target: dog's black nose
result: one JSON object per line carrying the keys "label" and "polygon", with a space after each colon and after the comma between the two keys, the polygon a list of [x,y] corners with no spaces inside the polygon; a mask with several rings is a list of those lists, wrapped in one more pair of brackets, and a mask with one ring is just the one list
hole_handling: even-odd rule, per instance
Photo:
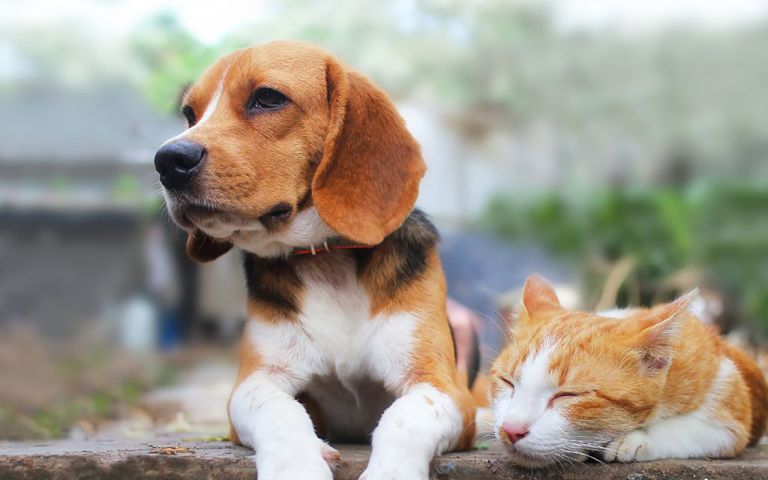
{"label": "dog's black nose", "polygon": [[162,146],[157,152],[154,161],[155,167],[160,176],[160,181],[166,188],[173,189],[179,189],[185,186],[199,169],[207,152],[202,145],[183,139]]}

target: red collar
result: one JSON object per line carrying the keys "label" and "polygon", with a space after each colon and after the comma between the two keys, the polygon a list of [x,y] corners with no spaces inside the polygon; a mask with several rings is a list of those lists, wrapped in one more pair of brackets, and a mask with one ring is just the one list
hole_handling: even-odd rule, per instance
{"label": "red collar", "polygon": [[329,244],[326,240],[322,246],[297,247],[291,251],[290,256],[311,255],[315,256],[322,253],[326,253],[335,250],[365,249],[369,249],[374,247],[368,245],[350,244]]}

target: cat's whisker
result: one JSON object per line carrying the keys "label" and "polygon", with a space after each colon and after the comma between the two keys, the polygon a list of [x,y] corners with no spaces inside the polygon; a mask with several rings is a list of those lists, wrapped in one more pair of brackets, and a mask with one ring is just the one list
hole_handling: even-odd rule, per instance
{"label": "cat's whisker", "polygon": [[592,443],[593,442],[571,442],[571,445],[586,449],[592,451],[606,451],[610,450],[608,447]]}
{"label": "cat's whisker", "polygon": [[576,463],[574,459],[568,455],[566,454],[565,454],[560,456],[561,462],[562,466],[563,464],[563,468],[565,471],[565,464],[567,461],[568,466],[572,465]]}
{"label": "cat's whisker", "polygon": [[[566,453],[574,455],[580,455],[595,461],[602,464],[605,464],[605,462],[598,458],[594,456],[590,455],[586,451],[582,450],[573,450],[567,449],[569,450],[562,450]],[[575,463],[575,459],[572,458],[574,461]]]}
{"label": "cat's whisker", "polygon": [[482,346],[481,348],[482,350],[491,354],[491,356],[498,356],[500,353],[500,351],[492,348],[488,346]]}
{"label": "cat's whisker", "polygon": [[502,336],[504,340],[504,346],[511,344],[511,333],[504,317],[499,311],[492,307],[489,308],[497,315],[497,319],[491,316],[484,313],[477,314],[489,322],[493,327],[497,329]]}

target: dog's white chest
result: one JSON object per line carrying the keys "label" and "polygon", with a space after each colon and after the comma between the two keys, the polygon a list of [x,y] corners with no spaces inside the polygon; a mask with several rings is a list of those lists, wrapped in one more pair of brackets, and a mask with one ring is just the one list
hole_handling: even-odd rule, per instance
{"label": "dog's white chest", "polygon": [[368,434],[383,410],[406,381],[406,373],[410,370],[414,331],[419,317],[415,312],[371,316],[369,295],[357,279],[354,261],[344,257],[326,265],[312,266],[298,270],[304,286],[301,302],[301,312],[297,318],[276,322],[253,318],[248,322],[246,334],[258,353],[263,368],[272,372],[280,372],[294,394],[306,393],[320,405],[331,431],[337,423],[339,437],[351,437],[361,433]]}

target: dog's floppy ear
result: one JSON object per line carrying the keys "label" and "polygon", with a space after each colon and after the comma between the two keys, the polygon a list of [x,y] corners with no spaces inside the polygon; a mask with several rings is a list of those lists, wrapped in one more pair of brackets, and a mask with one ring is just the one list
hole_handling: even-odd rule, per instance
{"label": "dog's floppy ear", "polygon": [[330,121],[322,158],[314,175],[312,187],[313,200],[320,216],[327,224],[345,238],[368,245],[378,244],[390,233],[399,227],[412,209],[417,198],[419,184],[426,168],[421,156],[419,145],[406,129],[404,122],[387,95],[358,73],[349,71],[330,58],[325,66],[330,112]]}
{"label": "dog's floppy ear", "polygon": [[187,235],[186,250],[188,256],[194,260],[202,263],[209,262],[216,259],[229,251],[233,247],[232,243],[216,240],[197,229]]}

